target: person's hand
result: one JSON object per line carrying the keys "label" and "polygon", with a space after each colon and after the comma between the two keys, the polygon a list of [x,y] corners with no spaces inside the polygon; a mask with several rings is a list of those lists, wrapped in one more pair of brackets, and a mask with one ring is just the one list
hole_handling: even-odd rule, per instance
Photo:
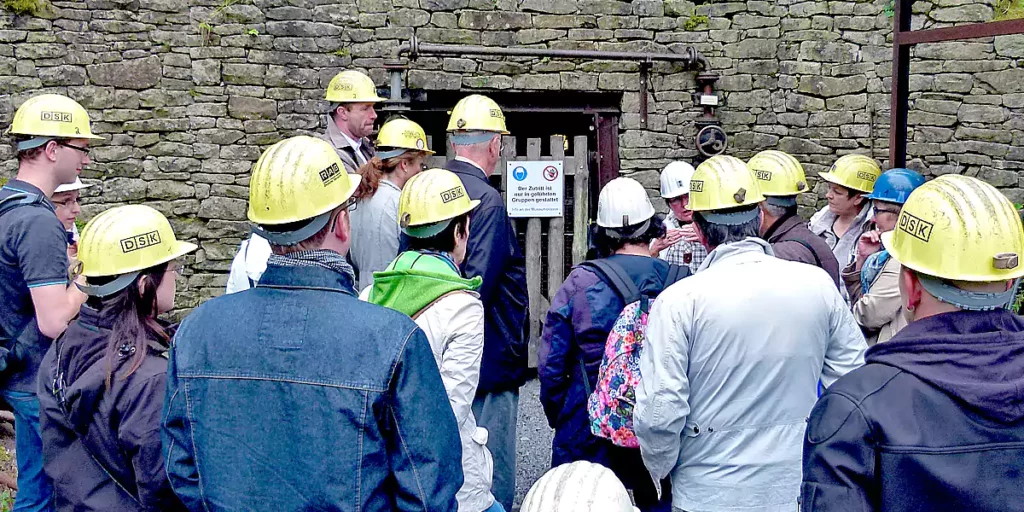
{"label": "person's hand", "polygon": [[77,259],[78,246],[77,242],[68,246],[68,258],[70,262]]}
{"label": "person's hand", "polygon": [[858,240],[856,254],[856,264],[855,269],[859,271],[863,266],[869,256],[881,250],[880,232],[876,230],[864,232]]}
{"label": "person's hand", "polygon": [[699,237],[693,224],[685,224],[681,229],[677,230],[681,235],[682,239],[689,242],[698,243],[700,242],[700,237]]}
{"label": "person's hand", "polygon": [[662,251],[684,239],[684,234],[682,229],[668,229],[666,233],[663,237],[653,240],[650,247],[652,255],[656,257]]}

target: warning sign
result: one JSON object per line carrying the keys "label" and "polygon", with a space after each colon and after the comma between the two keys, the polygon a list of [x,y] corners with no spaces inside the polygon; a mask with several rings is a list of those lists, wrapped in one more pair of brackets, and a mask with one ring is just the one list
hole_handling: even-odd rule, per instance
{"label": "warning sign", "polygon": [[508,177],[506,199],[507,210],[510,217],[563,217],[564,175],[562,161],[508,161],[506,171]]}

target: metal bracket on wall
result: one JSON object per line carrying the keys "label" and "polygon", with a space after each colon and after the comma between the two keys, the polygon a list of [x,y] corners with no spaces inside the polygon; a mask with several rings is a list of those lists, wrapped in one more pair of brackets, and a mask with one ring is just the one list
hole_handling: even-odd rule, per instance
{"label": "metal bracket on wall", "polygon": [[652,62],[648,60],[640,61],[639,76],[639,91],[640,127],[646,130],[648,121],[648,91],[650,75],[650,71],[652,66]]}

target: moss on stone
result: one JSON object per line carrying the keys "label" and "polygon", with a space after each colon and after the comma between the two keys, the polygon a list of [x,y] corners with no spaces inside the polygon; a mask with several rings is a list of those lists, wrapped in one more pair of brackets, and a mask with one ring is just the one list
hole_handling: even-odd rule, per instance
{"label": "moss on stone", "polygon": [[35,14],[45,7],[44,3],[40,0],[2,0],[2,4],[5,9],[16,14]]}

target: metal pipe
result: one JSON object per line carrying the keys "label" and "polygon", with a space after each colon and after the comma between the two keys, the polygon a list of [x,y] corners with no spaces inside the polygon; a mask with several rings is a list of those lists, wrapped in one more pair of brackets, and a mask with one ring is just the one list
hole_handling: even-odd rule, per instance
{"label": "metal pipe", "polygon": [[396,56],[408,54],[414,59],[419,55],[487,55],[537,57],[554,57],[605,60],[624,60],[642,62],[662,61],[673,62],[684,61],[689,67],[698,64],[708,70],[708,60],[693,47],[688,47],[684,53],[621,52],[615,51],[583,50],[572,50],[541,48],[496,47],[472,45],[457,45],[426,43],[420,43],[414,36],[409,43],[402,43],[397,50]]}

